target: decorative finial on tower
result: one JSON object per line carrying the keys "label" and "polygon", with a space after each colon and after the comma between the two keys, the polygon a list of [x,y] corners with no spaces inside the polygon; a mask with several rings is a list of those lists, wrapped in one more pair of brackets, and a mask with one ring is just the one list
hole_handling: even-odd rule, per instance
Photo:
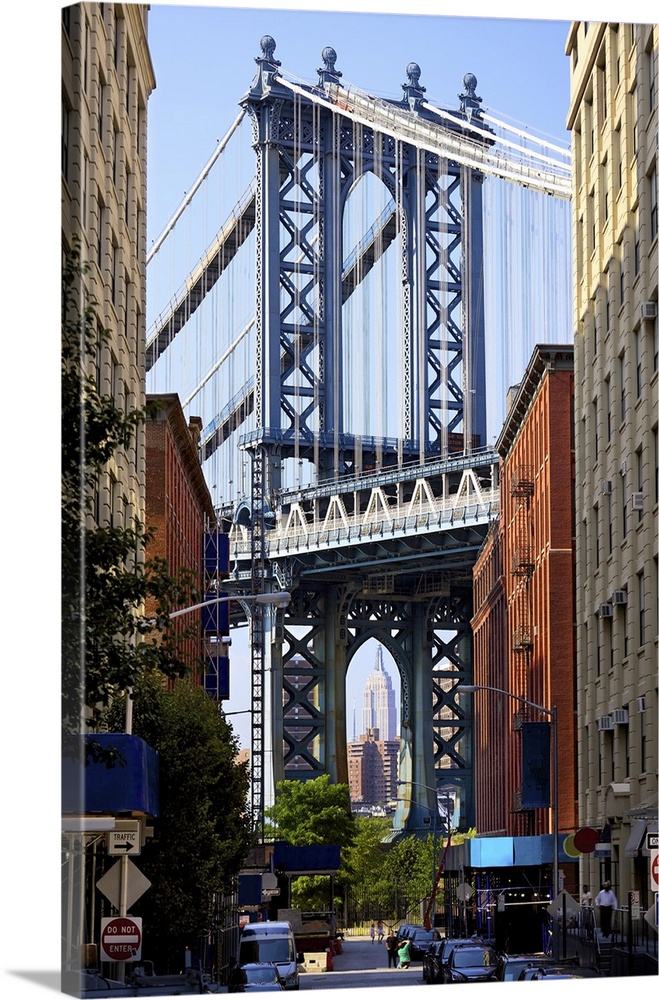
{"label": "decorative finial on tower", "polygon": [[264,91],[272,86],[273,82],[277,75],[278,68],[282,64],[274,58],[274,52],[276,47],[276,43],[273,37],[269,35],[264,35],[260,41],[261,55],[254,58],[258,68],[256,76],[252,83],[251,90],[251,96],[262,96]]}
{"label": "decorative finial on tower", "polygon": [[458,95],[461,103],[460,108],[470,122],[472,117],[480,114],[480,105],[483,98],[476,96],[477,78],[473,73],[466,73],[463,79],[464,93]]}
{"label": "decorative finial on tower", "polygon": [[335,68],[337,53],[331,46],[327,46],[321,51],[321,56],[324,65],[322,69],[317,70],[319,75],[318,86],[321,87],[328,83],[338,84],[342,73]]}
{"label": "decorative finial on tower", "polygon": [[417,110],[419,104],[423,102],[423,98],[426,88],[419,85],[421,70],[419,66],[416,62],[410,62],[406,68],[408,83],[401,85],[404,92],[404,100],[412,110]]}
{"label": "decorative finial on tower", "polygon": [[266,35],[261,38],[260,45],[262,53],[262,58],[269,62],[271,62],[278,66],[282,64],[278,61],[274,59],[274,52],[276,48],[276,43],[273,37],[269,35]]}

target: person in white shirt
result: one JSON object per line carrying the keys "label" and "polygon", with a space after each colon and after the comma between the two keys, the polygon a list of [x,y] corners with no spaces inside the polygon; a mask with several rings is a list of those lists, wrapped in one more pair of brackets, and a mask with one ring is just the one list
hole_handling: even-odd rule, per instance
{"label": "person in white shirt", "polygon": [[603,883],[602,888],[595,898],[595,906],[599,908],[601,932],[604,937],[609,937],[611,933],[613,913],[618,905],[617,899],[611,888],[611,884],[608,880]]}

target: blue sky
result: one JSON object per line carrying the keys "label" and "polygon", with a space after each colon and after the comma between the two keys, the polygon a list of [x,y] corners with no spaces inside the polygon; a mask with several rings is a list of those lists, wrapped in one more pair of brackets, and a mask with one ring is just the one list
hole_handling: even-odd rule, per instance
{"label": "blue sky", "polygon": [[569,22],[375,13],[241,9],[220,5],[208,7],[153,4],[149,16],[149,42],[157,84],[149,100],[148,133],[148,246],[159,234],[238,113],[238,101],[249,88],[255,72],[254,57],[260,54],[259,39],[267,33],[278,43],[275,53],[285,71],[315,84],[323,47],[332,45],[343,80],[376,95],[400,100],[408,63],[414,61],[421,67],[421,82],[431,103],[455,108],[465,72],[476,73],[479,94],[492,113],[501,112],[531,127],[536,134],[544,132],[567,142],[565,122],[569,91],[568,61],[563,52]]}
{"label": "blue sky", "polygon": [[[59,989],[59,707],[59,490],[58,395],[59,335],[55,329],[59,297],[59,214],[60,196],[59,155],[61,2],[53,0],[10,4],[4,16],[6,38],[22,42],[7,45],[2,67],[5,74],[4,136],[13,156],[5,158],[5,229],[9,248],[6,277],[4,363],[7,377],[2,399],[4,468],[13,471],[3,492],[3,556],[11,572],[3,594],[5,724],[2,728],[3,786],[7,817],[3,827],[5,930],[0,978],[5,996],[34,998]],[[429,99],[453,104],[466,71],[475,72],[484,102],[537,128],[563,135],[568,93],[568,66],[563,54],[566,23],[575,18],[648,21],[657,16],[648,0],[633,0],[622,7],[619,0],[557,0],[542,11],[565,23],[499,23],[480,20],[495,11],[500,18],[518,16],[521,4],[503,0],[496,5],[475,0],[462,8],[474,16],[453,21],[436,15],[459,8],[452,3],[405,0],[405,15],[390,16],[403,6],[400,2],[240,2],[200,10],[163,10],[164,4],[151,5],[149,35],[158,87],[149,101],[149,240],[158,234],[235,115],[236,102],[252,81],[260,36],[270,32],[277,41],[276,54],[288,71],[314,81],[323,46],[333,45],[345,80],[386,96],[400,96],[408,61],[418,61]],[[39,540],[39,556],[28,546],[28,537]],[[37,626],[41,642],[32,641]]]}

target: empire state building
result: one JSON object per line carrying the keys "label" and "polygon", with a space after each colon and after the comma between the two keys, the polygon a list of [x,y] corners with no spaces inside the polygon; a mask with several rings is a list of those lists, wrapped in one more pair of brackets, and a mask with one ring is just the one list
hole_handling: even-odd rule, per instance
{"label": "empire state building", "polygon": [[378,646],[375,669],[367,678],[363,696],[362,719],[362,733],[366,734],[371,730],[378,730],[380,741],[393,741],[397,736],[397,716],[394,691],[391,678],[383,666],[382,646]]}

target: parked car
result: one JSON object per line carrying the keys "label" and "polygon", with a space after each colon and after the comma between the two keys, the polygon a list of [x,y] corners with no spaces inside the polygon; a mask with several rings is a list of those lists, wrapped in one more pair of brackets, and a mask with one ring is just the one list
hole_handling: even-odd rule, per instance
{"label": "parked car", "polygon": [[421,930],[425,929],[422,924],[403,924],[397,929],[396,936],[399,942],[406,939],[410,940],[415,931],[421,929]]}
{"label": "parked car", "polygon": [[444,983],[496,981],[497,961],[496,952],[490,946],[476,945],[464,942],[453,949],[446,966]]}
{"label": "parked car", "polygon": [[565,965],[560,966],[539,966],[529,978],[534,981],[545,980],[552,980],[594,978],[602,977],[600,972],[597,968]]}
{"label": "parked car", "polygon": [[446,981],[445,977],[447,964],[454,949],[459,946],[465,945],[468,941],[464,938],[444,938],[440,943],[440,947],[437,952],[435,966],[435,982],[442,983]]}
{"label": "parked car", "polygon": [[433,931],[422,928],[416,928],[410,936],[410,951],[412,959],[422,959],[433,939]]}
{"label": "parked car", "polygon": [[444,939],[440,939],[431,941],[423,956],[423,967],[422,972],[423,980],[428,983],[434,983],[439,982],[439,955]]}
{"label": "parked car", "polygon": [[578,959],[576,958],[562,960],[559,967],[553,958],[547,956],[543,956],[539,958],[534,958],[520,971],[517,981],[529,981],[535,978],[537,972],[548,967],[555,968],[562,968],[572,970],[578,968]]}
{"label": "parked car", "polygon": [[228,985],[228,992],[242,992],[275,991],[283,990],[284,986],[275,963],[254,963],[235,967]]}
{"label": "parked car", "polygon": [[504,982],[518,981],[521,973],[530,966],[535,968],[543,964],[555,964],[552,958],[546,955],[530,954],[520,954],[510,955],[503,953],[498,956],[497,967],[497,980]]}

